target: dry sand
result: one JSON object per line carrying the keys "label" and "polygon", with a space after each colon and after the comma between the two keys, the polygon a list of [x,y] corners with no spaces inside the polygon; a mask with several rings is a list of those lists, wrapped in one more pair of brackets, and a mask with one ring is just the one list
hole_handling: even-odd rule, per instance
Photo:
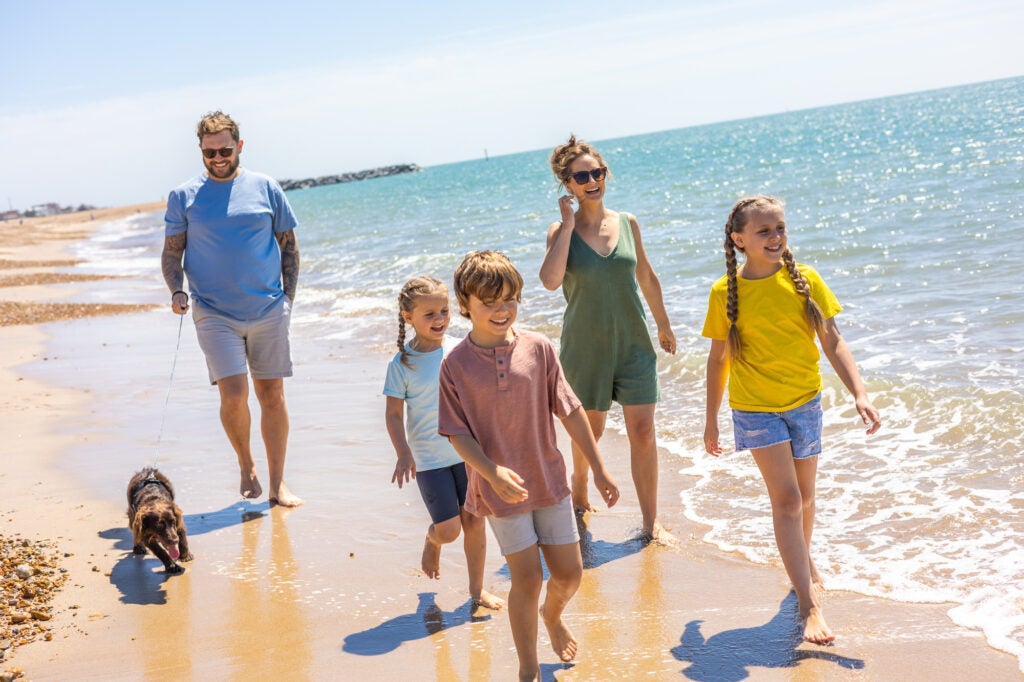
{"label": "dry sand", "polygon": [[[231,462],[216,417],[215,393],[199,379],[201,359],[186,326],[180,359],[182,370],[165,459],[186,512],[195,559],[184,576],[165,578],[156,559],[131,557],[122,489],[140,460],[132,451],[153,432],[166,385],[167,331],[178,328],[165,311],[35,324],[76,308],[75,289],[49,283],[49,273],[68,273],[67,243],[88,236],[90,225],[115,216],[96,212],[95,220],[36,221],[27,229],[0,223],[0,267],[36,278],[0,288],[0,300],[15,304],[15,321],[0,329],[0,419],[7,446],[0,475],[0,536],[53,543],[69,579],[49,606],[51,636],[6,651],[0,671],[18,666],[29,680],[187,680],[242,679],[510,680],[515,678],[515,655],[505,614],[473,613],[465,599],[464,560],[458,548],[444,548],[441,581],[430,581],[417,571],[425,513],[414,491],[398,491],[388,484],[393,458],[383,428],[380,383],[388,351],[342,341],[330,367],[320,367],[297,351],[297,377],[288,383],[293,426],[288,482],[308,503],[294,511],[236,500]],[[1022,679],[1015,658],[989,648],[980,634],[954,626],[945,614],[950,605],[910,605],[842,592],[829,593],[826,613],[839,638],[830,648],[802,644],[782,568],[757,566],[700,542],[701,529],[683,518],[676,501],[684,482],[669,456],[663,452],[661,483],[662,519],[680,539],[679,547],[642,547],[628,538],[640,519],[629,481],[627,448],[622,438],[609,433],[601,448],[625,494],[616,509],[593,514],[582,545],[588,570],[566,617],[581,643],[580,661],[570,668],[557,664],[542,634],[539,648],[546,680],[1001,680]],[[487,570],[487,588],[506,595],[507,573],[491,539]],[[91,286],[88,279],[72,278],[78,288]],[[43,380],[49,370],[63,380]]]}

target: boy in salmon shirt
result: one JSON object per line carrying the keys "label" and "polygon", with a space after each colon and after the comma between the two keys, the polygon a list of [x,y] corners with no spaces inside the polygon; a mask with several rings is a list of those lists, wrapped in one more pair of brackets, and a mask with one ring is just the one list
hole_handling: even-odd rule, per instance
{"label": "boy in salmon shirt", "polygon": [[539,610],[555,652],[564,663],[575,659],[578,644],[561,615],[579,586],[582,575],[582,558],[563,457],[557,448],[553,416],[559,417],[571,439],[584,453],[594,473],[594,483],[609,508],[618,501],[619,489],[606,471],[581,404],[566,381],[552,344],[543,335],[513,329],[523,287],[523,278],[504,254],[492,251],[470,252],[455,272],[454,287],[462,315],[471,320],[471,332],[443,361],[440,373],[438,431],[449,439],[470,468],[465,508],[473,514],[487,517],[509,567],[512,582],[507,606],[519,663],[519,680],[534,681],[540,676],[537,652],[538,614],[543,577],[540,555],[542,551],[550,574],[543,604]]}

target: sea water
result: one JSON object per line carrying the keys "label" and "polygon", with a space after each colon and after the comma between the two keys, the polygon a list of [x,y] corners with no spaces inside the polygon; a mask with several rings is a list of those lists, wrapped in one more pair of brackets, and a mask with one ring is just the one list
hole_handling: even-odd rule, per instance
{"label": "sea water", "polygon": [[[663,473],[681,480],[678,501],[686,516],[709,527],[703,540],[761,563],[778,561],[763,483],[749,454],[730,452],[717,459],[703,454],[704,368],[709,342],[700,335],[710,285],[724,273],[723,224],[731,206],[742,195],[767,192],[785,200],[789,239],[798,261],[814,265],[845,307],[837,319],[884,424],[876,435],[866,436],[849,395],[824,359],[824,449],[819,465],[814,556],[830,587],[902,601],[955,603],[949,615],[957,624],[983,630],[989,644],[1024,659],[1024,482],[1022,367],[1024,356],[1024,258],[1024,77],[888,98],[596,142],[611,170],[605,205],[636,214],[646,251],[660,278],[679,348],[676,356],[659,356],[663,400],[657,412],[658,440],[676,459]],[[548,225],[558,218],[557,191],[544,150],[427,168],[418,173],[290,192],[288,196],[299,218],[302,273],[293,327],[294,341],[327,358],[339,341],[357,341],[384,353],[396,343],[395,296],[403,281],[427,273],[448,282],[455,267],[469,249],[499,249],[508,254],[527,280],[518,325],[558,339],[564,302],[561,293],[545,291],[537,278]],[[162,238],[161,215],[146,214],[108,225],[81,248],[94,269],[148,275],[158,296],[164,294],[157,270]],[[101,287],[97,296],[122,301],[125,292]],[[730,442],[731,421],[722,409],[723,442]],[[469,327],[456,315],[452,333],[462,336]]]}

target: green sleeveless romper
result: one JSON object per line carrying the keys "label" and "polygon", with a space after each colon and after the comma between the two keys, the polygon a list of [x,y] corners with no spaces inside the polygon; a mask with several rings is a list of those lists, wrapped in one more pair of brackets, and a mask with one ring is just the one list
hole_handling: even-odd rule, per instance
{"label": "green sleeveless romper", "polygon": [[609,256],[601,256],[574,232],[571,238],[562,290],[567,303],[560,342],[560,359],[567,379],[587,410],[608,411],[613,400],[623,405],[655,404],[660,398],[656,358],[635,273],[637,263],[636,250],[628,214],[620,213],[620,236]]}

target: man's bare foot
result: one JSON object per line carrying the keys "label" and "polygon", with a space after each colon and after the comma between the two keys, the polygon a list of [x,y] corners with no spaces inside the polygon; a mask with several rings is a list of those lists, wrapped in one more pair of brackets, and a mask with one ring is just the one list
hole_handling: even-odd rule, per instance
{"label": "man's bare foot", "polygon": [[505,601],[499,597],[485,590],[481,590],[480,595],[471,598],[474,606],[479,606],[494,610],[501,610],[505,605]]}
{"label": "man's bare foot", "polygon": [[440,575],[440,557],[441,547],[439,544],[432,542],[428,534],[425,540],[421,560],[421,568],[428,578],[439,579]]}
{"label": "man's bare foot", "polygon": [[548,634],[553,649],[562,662],[569,662],[575,659],[577,652],[577,643],[570,629],[565,624],[561,617],[552,623],[545,615],[543,605],[538,612],[547,630]]}
{"label": "man's bare foot", "polygon": [[304,503],[303,499],[291,493],[287,486],[282,482],[278,487],[276,494],[270,494],[269,501],[271,505],[279,505],[283,507],[293,508],[300,506]]}
{"label": "man's bare foot", "polygon": [[240,482],[240,494],[243,499],[254,499],[259,498],[262,494],[262,488],[258,480],[255,470],[248,472],[242,472]]}
{"label": "man's bare foot", "polygon": [[812,607],[804,618],[804,630],[803,637],[806,641],[817,644],[828,644],[836,639],[826,622],[819,608]]}

